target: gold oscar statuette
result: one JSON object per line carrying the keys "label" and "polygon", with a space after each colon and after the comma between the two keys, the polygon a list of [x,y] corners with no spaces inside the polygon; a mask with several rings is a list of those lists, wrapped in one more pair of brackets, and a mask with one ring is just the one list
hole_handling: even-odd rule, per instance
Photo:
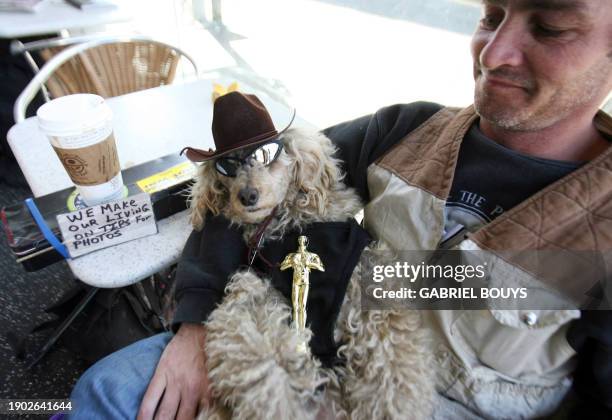
{"label": "gold oscar statuette", "polygon": [[[280,269],[285,270],[289,268],[293,268],[292,295],[293,321],[293,325],[296,330],[301,333],[305,330],[306,322],[306,306],[309,288],[309,275],[311,269],[325,271],[320,257],[316,254],[308,251],[306,248],[308,241],[307,236],[299,236],[298,241],[299,246],[297,251],[286,256],[281,264]],[[298,347],[297,351],[306,352],[306,343],[302,342]]]}

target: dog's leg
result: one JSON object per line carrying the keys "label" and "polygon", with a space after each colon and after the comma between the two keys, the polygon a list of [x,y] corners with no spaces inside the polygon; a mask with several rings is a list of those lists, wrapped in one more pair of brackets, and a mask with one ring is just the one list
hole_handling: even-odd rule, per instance
{"label": "dog's leg", "polygon": [[431,417],[433,392],[433,379],[429,363],[426,333],[421,327],[421,318],[419,312],[414,310],[380,310],[362,311],[359,268],[353,274],[341,313],[338,326],[344,343],[338,351],[347,363],[339,370],[344,401],[351,419],[368,419],[372,418],[389,419],[424,419]]}
{"label": "dog's leg", "polygon": [[320,363],[309,353],[300,353],[296,351],[301,339],[310,340],[311,331],[307,329],[302,337],[290,326],[291,310],[282,296],[266,280],[262,280],[251,272],[241,272],[234,275],[227,287],[225,301],[212,313],[207,325],[207,335],[206,346],[208,369],[214,396],[232,410],[232,417],[237,419],[304,418],[315,418],[323,395],[316,390],[327,381],[321,373]]}

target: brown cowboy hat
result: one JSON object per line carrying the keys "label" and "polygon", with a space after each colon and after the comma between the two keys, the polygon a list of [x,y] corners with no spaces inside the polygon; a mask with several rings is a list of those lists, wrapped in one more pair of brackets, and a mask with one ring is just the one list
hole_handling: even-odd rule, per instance
{"label": "brown cowboy hat", "polygon": [[290,127],[295,117],[295,109],[289,123],[281,132],[277,131],[267,110],[260,100],[254,95],[235,91],[222,96],[215,100],[213,110],[212,132],[216,150],[209,149],[208,151],[186,147],[180,153],[186,153],[187,158],[194,162],[200,162],[223,156],[237,150],[274,140]]}

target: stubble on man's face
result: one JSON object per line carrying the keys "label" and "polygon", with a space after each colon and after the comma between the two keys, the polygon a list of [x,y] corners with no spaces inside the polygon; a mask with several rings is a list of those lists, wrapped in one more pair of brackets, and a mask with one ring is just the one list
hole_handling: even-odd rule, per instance
{"label": "stubble on man's face", "polygon": [[[568,10],[533,9],[523,0],[495,1],[484,5],[484,16],[472,40],[472,51],[474,59],[475,95],[475,107],[480,116],[499,128],[514,131],[533,131],[543,129],[583,111],[593,109],[593,114],[612,87],[612,61],[610,47],[612,36],[612,24],[601,16],[612,17],[612,4],[604,0],[544,0],[534,2],[546,5],[547,1],[566,5]],[[577,14],[571,7],[579,4],[583,6]]]}

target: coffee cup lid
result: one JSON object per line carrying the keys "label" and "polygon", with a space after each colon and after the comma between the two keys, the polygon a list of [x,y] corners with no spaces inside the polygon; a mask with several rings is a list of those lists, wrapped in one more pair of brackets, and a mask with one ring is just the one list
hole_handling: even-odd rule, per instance
{"label": "coffee cup lid", "polygon": [[72,135],[98,127],[112,118],[112,111],[101,96],[92,94],[72,94],[55,99],[43,105],[38,109],[37,114],[39,126],[46,134],[54,136]]}

